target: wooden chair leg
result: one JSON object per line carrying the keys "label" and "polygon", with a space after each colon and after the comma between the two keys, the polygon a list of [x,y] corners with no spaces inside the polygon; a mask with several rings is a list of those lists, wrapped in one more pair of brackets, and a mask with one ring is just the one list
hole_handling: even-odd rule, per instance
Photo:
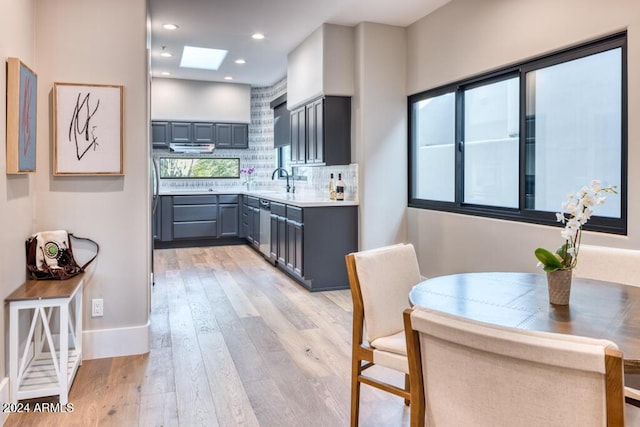
{"label": "wooden chair leg", "polygon": [[360,388],[361,384],[358,380],[360,373],[360,362],[355,356],[352,365],[351,393],[351,418],[350,427],[358,427],[359,421],[359,410]]}
{"label": "wooden chair leg", "polygon": [[[405,390],[410,392],[410,382],[409,375],[407,374],[405,374],[405,386],[404,388]],[[404,402],[406,406],[409,406],[410,404],[410,400],[408,399],[404,399]]]}

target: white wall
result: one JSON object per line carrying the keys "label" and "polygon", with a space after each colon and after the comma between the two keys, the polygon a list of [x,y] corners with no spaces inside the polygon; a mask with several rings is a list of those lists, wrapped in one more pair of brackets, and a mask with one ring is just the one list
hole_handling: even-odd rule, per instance
{"label": "white wall", "polygon": [[[85,357],[92,358],[148,352],[148,332],[150,279],[150,213],[148,113],[148,80],[146,38],[146,0],[37,0],[36,5],[36,51],[38,79],[38,137],[35,228],[41,230],[62,228],[95,240],[101,245],[101,251],[87,278],[84,297]],[[51,93],[54,82],[113,84],[124,85],[124,176],[82,177],[53,177],[51,171]],[[91,318],[89,307],[92,298],[104,298],[104,318]]]}
{"label": "white wall", "polygon": [[[470,76],[623,30],[628,28],[628,115],[629,119],[628,236],[617,236],[600,233],[584,233],[583,243],[620,247],[640,248],[640,169],[633,166],[640,161],[640,123],[635,118],[640,117],[640,82],[636,77],[640,69],[640,3],[636,0],[620,0],[614,3],[592,0],[521,0],[517,1],[499,0],[454,0],[432,14],[418,21],[407,29],[407,94],[413,94]],[[430,276],[465,271],[502,270],[537,271],[533,250],[539,246],[554,248],[562,243],[558,228],[511,222],[417,209],[408,209],[408,237],[417,247],[420,264],[424,274]]]}
{"label": "white wall", "polygon": [[288,54],[287,67],[287,108],[291,110],[313,99],[323,95],[350,96],[354,95],[354,29],[350,27],[332,24],[323,24]]}
{"label": "white wall", "polygon": [[251,120],[250,104],[251,94],[251,86],[245,84],[223,83],[173,79],[154,78],[152,82],[151,105],[151,116],[153,120],[177,120],[206,121],[249,123]]}
{"label": "white wall", "polygon": [[[26,273],[24,245],[25,240],[34,230],[33,217],[36,190],[34,174],[14,175],[6,175],[6,57],[17,57],[34,70],[38,71],[35,52],[35,0],[0,0],[0,62],[0,93],[3,99],[0,103],[0,171],[0,222],[1,226],[0,263],[0,292],[3,299],[24,282]],[[3,340],[0,340],[0,355],[4,355],[8,328],[8,310],[5,310],[5,315],[0,317],[0,328],[3,332]],[[6,375],[5,358],[0,356],[0,378]],[[41,164],[37,166],[39,174]],[[46,101],[40,105],[46,106]]]}
{"label": "white wall", "polygon": [[359,164],[360,236],[360,249],[369,249],[406,240],[407,172],[407,120],[405,87],[406,39],[404,28],[370,23],[361,23],[356,28],[356,75],[355,82],[356,94],[352,100],[352,116],[354,135],[352,142],[352,161]]}

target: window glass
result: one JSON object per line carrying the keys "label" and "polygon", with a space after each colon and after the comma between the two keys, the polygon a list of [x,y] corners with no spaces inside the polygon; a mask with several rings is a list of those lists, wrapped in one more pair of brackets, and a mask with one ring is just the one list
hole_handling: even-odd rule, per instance
{"label": "window glass", "polygon": [[423,199],[454,202],[455,198],[455,97],[454,93],[447,93],[442,95],[421,100],[413,104],[412,109],[414,142],[413,147],[414,170],[413,197]]}
{"label": "window glass", "polygon": [[519,77],[506,80],[480,86],[464,91],[464,202],[474,204],[518,208],[519,173]]}
{"label": "window glass", "polygon": [[[528,147],[527,170],[536,174],[528,179],[534,182],[527,199],[527,208],[552,212],[558,211],[559,205],[567,195],[594,179],[598,179],[606,185],[620,184],[622,149],[620,142],[622,134],[621,61],[622,50],[619,48],[529,72],[526,76],[527,100]],[[621,214],[620,195],[609,194],[605,204],[598,207],[597,215],[619,218]]]}
{"label": "window glass", "polygon": [[239,178],[240,158],[205,158],[177,157],[162,157],[159,159],[160,175],[161,178]]}

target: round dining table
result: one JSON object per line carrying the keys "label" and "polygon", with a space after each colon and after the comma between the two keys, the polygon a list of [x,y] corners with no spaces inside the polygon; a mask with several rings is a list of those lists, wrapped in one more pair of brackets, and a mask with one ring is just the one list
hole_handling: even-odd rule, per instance
{"label": "round dining table", "polygon": [[625,384],[636,387],[640,386],[640,288],[614,283],[573,277],[569,305],[565,306],[553,305],[549,303],[546,275],[542,274],[507,272],[483,272],[455,274],[426,279],[413,287],[409,295],[410,305],[424,307],[487,323],[529,330],[544,331],[607,339],[617,344],[624,356]]}

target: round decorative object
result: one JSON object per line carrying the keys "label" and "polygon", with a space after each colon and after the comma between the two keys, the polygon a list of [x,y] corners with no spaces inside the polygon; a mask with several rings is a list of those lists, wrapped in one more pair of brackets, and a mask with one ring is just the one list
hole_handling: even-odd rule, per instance
{"label": "round decorative object", "polygon": [[52,241],[49,241],[45,243],[45,251],[44,251],[46,256],[51,259],[55,259],[58,257],[59,251],[60,250],[59,246],[56,242]]}
{"label": "round decorative object", "polygon": [[550,272],[547,272],[547,276],[549,299],[549,303],[556,305],[568,305],[569,303],[571,287],[572,275],[573,271],[570,269],[568,270],[558,270]]}

